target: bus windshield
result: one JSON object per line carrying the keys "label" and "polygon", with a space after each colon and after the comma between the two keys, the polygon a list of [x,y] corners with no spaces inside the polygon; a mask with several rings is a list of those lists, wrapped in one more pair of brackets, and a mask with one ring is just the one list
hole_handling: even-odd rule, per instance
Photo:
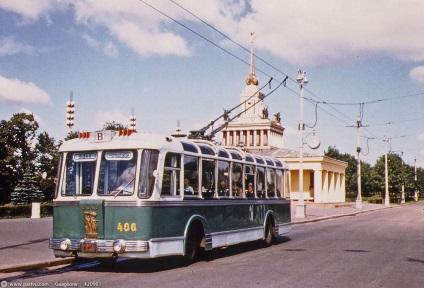
{"label": "bus windshield", "polygon": [[66,157],[65,170],[63,183],[61,189],[61,194],[64,196],[72,196],[76,197],[78,195],[91,195],[93,190],[94,178],[95,170],[97,159],[97,152],[79,152],[77,153],[68,153]]}
{"label": "bus windshield", "polygon": [[132,195],[134,191],[137,159],[137,151],[105,151],[102,155],[100,166],[99,182],[97,192],[100,195]]}

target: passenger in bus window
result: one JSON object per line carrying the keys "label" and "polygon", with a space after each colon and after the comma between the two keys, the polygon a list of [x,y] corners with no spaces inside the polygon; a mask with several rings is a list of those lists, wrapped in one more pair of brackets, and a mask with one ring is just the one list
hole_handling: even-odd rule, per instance
{"label": "passenger in bus window", "polygon": [[118,194],[123,192],[123,194],[133,194],[135,175],[135,166],[130,166],[122,172],[122,173],[119,177],[116,182],[116,186],[117,186],[114,190],[110,191],[110,194]]}
{"label": "passenger in bus window", "polygon": [[235,196],[242,196],[242,188],[238,187],[236,182],[234,181],[232,181],[232,195]]}
{"label": "passenger in bus window", "polygon": [[220,186],[218,192],[220,197],[221,196],[229,196],[229,190],[227,186],[227,184],[225,180],[223,180],[220,182]]}
{"label": "passenger in bus window", "polygon": [[184,180],[184,192],[185,194],[194,195],[194,193],[193,186],[192,188],[189,184],[189,181],[186,177]]}
{"label": "passenger in bus window", "polygon": [[253,198],[254,196],[253,185],[254,184],[250,183],[248,184],[248,188],[246,192],[246,197],[249,198]]}

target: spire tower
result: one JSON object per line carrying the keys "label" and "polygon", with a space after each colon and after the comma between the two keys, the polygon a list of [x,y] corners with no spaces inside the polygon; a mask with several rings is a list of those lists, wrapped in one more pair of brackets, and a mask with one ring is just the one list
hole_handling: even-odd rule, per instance
{"label": "spire tower", "polygon": [[257,86],[259,83],[258,79],[255,74],[254,59],[254,45],[253,45],[255,37],[255,32],[250,32],[251,53],[250,64],[250,71],[249,75],[246,79],[246,84],[249,85],[253,85]]}

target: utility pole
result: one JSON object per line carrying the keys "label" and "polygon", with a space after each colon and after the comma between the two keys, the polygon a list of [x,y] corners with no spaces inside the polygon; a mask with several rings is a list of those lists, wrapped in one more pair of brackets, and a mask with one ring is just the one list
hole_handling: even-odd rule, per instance
{"label": "utility pole", "polygon": [[404,167],[403,154],[403,150],[401,153],[402,168],[401,166],[402,170],[401,175],[402,175],[402,179],[401,196],[401,204],[405,204],[405,200],[404,185],[405,182],[404,175],[405,177],[404,172]]}
{"label": "utility pole", "polygon": [[307,84],[308,80],[306,77],[306,72],[299,69],[298,72],[297,81],[300,86],[300,113],[299,132],[300,136],[299,157],[299,192],[298,203],[296,207],[296,211],[295,218],[306,218],[306,205],[304,204],[303,193],[303,150],[304,140],[303,135],[304,137],[303,108],[303,86]]}
{"label": "utility pole", "polygon": [[356,209],[362,209],[362,202],[361,183],[361,169],[360,154],[361,150],[360,145],[360,138],[359,129],[362,125],[360,117],[358,115],[357,122],[357,126],[356,124],[357,132],[357,162],[358,160],[357,167],[357,185],[358,189],[356,203]]}
{"label": "utility pole", "polygon": [[387,158],[388,148],[389,137],[388,139],[385,135],[383,140],[386,144],[385,145],[385,205],[388,206],[390,205],[389,193],[388,180],[388,162]]}
{"label": "utility pole", "polygon": [[414,178],[414,200],[417,201],[418,201],[418,191],[417,174],[416,157],[414,157],[414,171],[415,169]]}

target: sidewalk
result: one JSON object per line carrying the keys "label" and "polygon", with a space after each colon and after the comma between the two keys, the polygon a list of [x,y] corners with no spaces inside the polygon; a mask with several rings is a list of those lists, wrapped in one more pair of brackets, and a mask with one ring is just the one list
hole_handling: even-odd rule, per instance
{"label": "sidewalk", "polygon": [[[73,259],[69,258],[55,258],[51,249],[48,248],[48,239],[52,234],[52,217],[36,219],[27,218],[19,219],[0,219],[1,240],[0,245],[0,273],[5,273],[37,269],[51,266],[67,264],[71,263]],[[371,204],[363,202],[363,210],[357,210],[354,203],[320,204],[306,202],[306,218],[303,219],[295,218],[295,211],[297,202],[292,202],[291,208],[292,220],[292,224],[296,225],[352,215],[369,212],[381,209],[400,206],[393,204],[387,207],[383,204]]]}
{"label": "sidewalk", "polygon": [[291,210],[292,224],[294,225],[313,222],[347,216],[350,216],[382,209],[389,208],[400,207],[396,204],[391,204],[390,206],[386,206],[383,204],[373,204],[365,202],[362,203],[362,209],[356,209],[356,202],[336,203],[317,203],[305,202],[306,206],[306,218],[296,218],[295,216],[297,201],[292,201],[291,206]]}

